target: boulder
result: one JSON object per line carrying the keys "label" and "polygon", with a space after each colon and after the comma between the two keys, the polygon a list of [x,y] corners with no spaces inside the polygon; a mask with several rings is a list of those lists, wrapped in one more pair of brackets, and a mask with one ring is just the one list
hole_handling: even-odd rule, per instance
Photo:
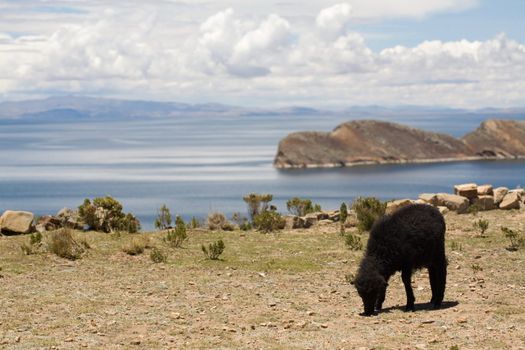
{"label": "boulder", "polygon": [[49,231],[56,230],[62,227],[62,224],[60,219],[53,216],[47,215],[39,218],[36,223],[37,227],[39,226],[44,227],[45,231]]}
{"label": "boulder", "polygon": [[20,211],[14,211],[6,210],[0,218],[0,231],[15,234],[26,234],[32,232],[33,226],[34,214],[30,212]]}
{"label": "boulder", "polygon": [[509,190],[505,187],[499,187],[495,189],[494,190],[494,201],[496,205],[498,205],[502,202],[504,197],[505,197]]}
{"label": "boulder", "polygon": [[316,222],[317,224],[317,218],[314,216],[309,217],[308,219],[305,217],[294,216],[293,219],[292,228],[295,229],[309,228],[315,224]]}
{"label": "boulder", "polygon": [[318,221],[325,220],[329,219],[329,214],[326,212],[317,212],[312,214],[316,214],[317,218]]}
{"label": "boulder", "polygon": [[400,209],[413,203],[414,201],[410,199],[401,199],[399,200],[395,200],[387,203],[385,214],[389,215]]}
{"label": "boulder", "polygon": [[449,212],[451,211],[446,207],[444,206],[437,206],[437,208],[442,215],[444,215],[448,213]]}
{"label": "boulder", "polygon": [[479,196],[492,195],[494,194],[492,185],[486,184],[488,185],[482,185],[477,187],[477,195]]}
{"label": "boulder", "polygon": [[519,209],[520,207],[520,200],[519,193],[517,192],[510,192],[505,195],[505,196],[502,201],[499,205],[499,208],[505,210],[515,209]]}
{"label": "boulder", "polygon": [[446,206],[449,210],[454,211],[460,214],[466,212],[469,206],[470,202],[467,198],[463,196],[445,193],[439,193],[436,195],[437,201],[437,206]]}
{"label": "boulder", "polygon": [[474,183],[470,183],[468,184],[463,184],[454,186],[454,194],[457,195],[468,198],[470,200],[477,197],[478,195],[478,186]]}
{"label": "boulder", "polygon": [[430,204],[436,206],[437,204],[437,195],[435,194],[428,193],[424,193],[419,195],[419,199],[423,201],[428,204]]}
{"label": "boulder", "polygon": [[329,220],[333,221],[334,222],[338,222],[340,219],[340,214],[339,210],[335,210],[337,211],[331,211],[327,213],[328,215]]}
{"label": "boulder", "polygon": [[472,204],[476,206],[479,210],[483,211],[496,209],[496,206],[494,202],[494,197],[490,195],[483,195],[476,198],[474,198]]}
{"label": "boulder", "polygon": [[63,208],[57,213],[56,218],[61,221],[61,226],[63,227],[67,227],[80,230],[83,229],[83,225],[80,219],[79,215],[78,210],[74,210],[69,208]]}
{"label": "boulder", "polygon": [[525,199],[525,189],[524,189],[518,188],[520,189],[514,189],[509,191],[509,192],[514,193],[514,192],[517,193],[520,199],[521,200]]}
{"label": "boulder", "polygon": [[305,225],[304,223],[305,228],[308,228],[318,223],[319,219],[318,221],[317,213],[310,213],[312,214],[308,214],[301,218],[304,219]]}

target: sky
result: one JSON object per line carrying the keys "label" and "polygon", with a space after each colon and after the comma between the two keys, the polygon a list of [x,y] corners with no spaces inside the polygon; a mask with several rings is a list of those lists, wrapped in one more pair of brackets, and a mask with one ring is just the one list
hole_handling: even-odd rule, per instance
{"label": "sky", "polygon": [[29,99],[72,95],[196,103],[214,102],[245,106],[274,107],[295,105],[330,108],[364,105],[398,106],[403,105],[452,107],[473,109],[487,107],[524,107],[525,101],[525,0],[363,0],[335,1],[307,0],[151,0],[147,1],[127,0],[0,0],[0,101]]}

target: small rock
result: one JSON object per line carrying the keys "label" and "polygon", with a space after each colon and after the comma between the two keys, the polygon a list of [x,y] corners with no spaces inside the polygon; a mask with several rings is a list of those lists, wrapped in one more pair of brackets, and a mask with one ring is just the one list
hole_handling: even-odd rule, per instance
{"label": "small rock", "polygon": [[131,343],[131,345],[139,345],[141,344],[141,340],[132,340]]}
{"label": "small rock", "polygon": [[467,319],[465,318],[460,318],[457,320],[457,324],[458,323],[462,324],[467,323]]}
{"label": "small rock", "polygon": [[422,324],[431,324],[435,322],[435,320],[424,320],[423,319]]}

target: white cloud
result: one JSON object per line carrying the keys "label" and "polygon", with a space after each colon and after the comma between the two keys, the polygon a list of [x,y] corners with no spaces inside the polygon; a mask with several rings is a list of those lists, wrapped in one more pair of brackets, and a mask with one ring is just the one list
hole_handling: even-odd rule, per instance
{"label": "white cloud", "polygon": [[[9,97],[32,94],[44,95],[50,91],[62,91],[79,94],[100,94],[132,98],[170,99],[194,102],[213,101],[237,104],[280,105],[298,104],[336,106],[359,104],[436,104],[467,107],[491,105],[500,106],[523,104],[525,100],[520,91],[525,91],[525,45],[500,34],[487,41],[426,41],[413,47],[395,46],[375,53],[368,47],[362,35],[349,29],[349,25],[355,16],[366,16],[365,1],[355,0],[349,3],[341,3],[313,12],[308,25],[301,25],[281,14],[266,14],[262,16],[246,16],[232,8],[223,9],[197,22],[184,22],[184,32],[171,32],[167,14],[156,9],[100,11],[80,22],[62,25],[48,34],[15,36],[9,33],[0,33],[0,94]],[[421,14],[461,8],[459,3],[451,0],[420,2],[405,0],[396,2],[399,14]],[[381,0],[369,0],[377,6]],[[410,4],[417,8],[408,10]]]}
{"label": "white cloud", "polygon": [[322,10],[318,15],[316,19],[316,24],[322,35],[332,39],[344,34],[346,25],[350,21],[351,17],[351,8],[350,4],[346,3],[341,3]]}

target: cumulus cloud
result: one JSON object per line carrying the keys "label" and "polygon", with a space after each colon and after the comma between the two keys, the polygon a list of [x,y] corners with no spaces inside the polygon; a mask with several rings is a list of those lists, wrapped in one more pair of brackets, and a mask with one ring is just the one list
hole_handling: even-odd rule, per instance
{"label": "cumulus cloud", "polygon": [[[7,33],[0,33],[0,93],[7,97],[20,93],[45,95],[49,90],[81,94],[99,94],[132,98],[159,98],[194,102],[215,101],[237,104],[299,104],[337,106],[360,104],[436,104],[469,107],[484,105],[506,106],[525,103],[521,93],[525,88],[525,45],[502,34],[485,41],[426,41],[412,47],[396,46],[376,52],[369,48],[363,36],[348,27],[353,18],[363,13],[362,2],[355,0],[352,4],[342,3],[319,10],[311,18],[309,26],[297,26],[292,19],[276,14],[246,17],[231,8],[223,9],[194,24],[184,36],[170,36],[171,32],[156,24],[165,14],[150,9],[128,12],[123,19],[121,11],[101,11],[95,19],[64,25],[47,35],[20,35],[16,37]],[[414,1],[404,0],[396,3],[400,6],[414,5]],[[458,2],[443,0],[444,6],[454,7]],[[436,12],[439,7],[437,1],[429,0]]]}
{"label": "cumulus cloud", "polygon": [[318,15],[316,19],[316,24],[318,28],[322,35],[332,39],[342,35],[345,31],[347,23],[351,20],[351,8],[350,4],[346,3],[341,3],[328,8],[322,10]]}

